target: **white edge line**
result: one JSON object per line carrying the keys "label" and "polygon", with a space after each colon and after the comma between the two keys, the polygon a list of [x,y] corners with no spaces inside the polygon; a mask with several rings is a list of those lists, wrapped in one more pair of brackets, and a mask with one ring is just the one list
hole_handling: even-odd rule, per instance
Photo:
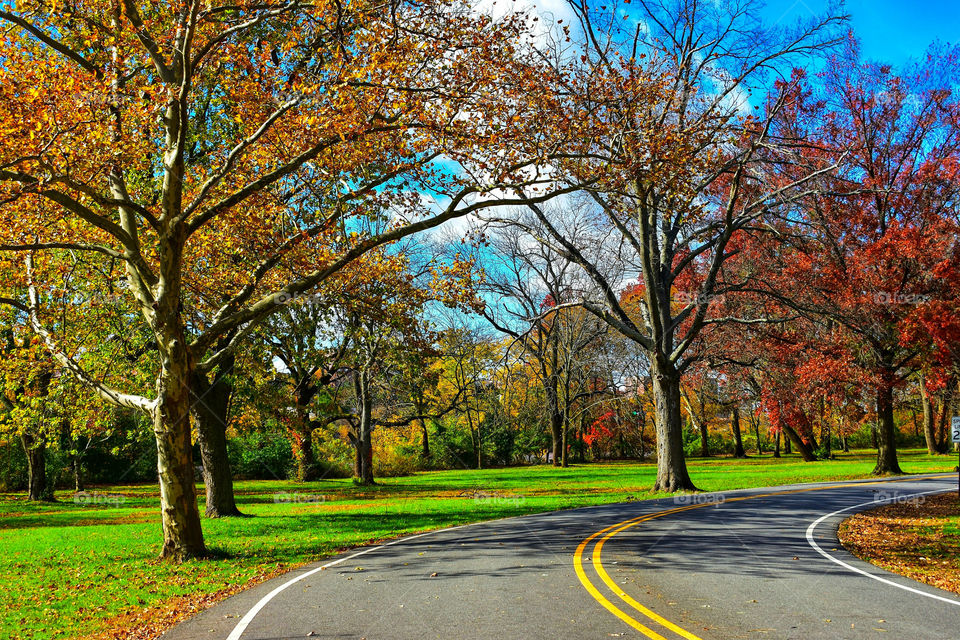
{"label": "white edge line", "polygon": [[257,602],[243,617],[225,640],[239,640],[249,625],[260,611],[277,595],[294,584],[310,576],[328,568],[369,553],[400,543],[426,536],[458,529],[468,525],[460,525],[404,537],[378,546],[367,548],[355,553],[330,562],[304,573],[281,584]]}
{"label": "white edge line", "polygon": [[[926,592],[876,575],[842,561],[823,550],[814,539],[814,532],[817,526],[826,520],[841,513],[876,504],[881,504],[892,501],[889,497],[843,508],[822,516],[808,526],[806,533],[806,538],[809,544],[820,554],[831,561],[849,570],[889,585],[923,596],[934,599],[953,605],[960,606],[960,601]],[[938,493],[943,493],[949,490],[938,489],[929,491],[900,496],[896,496],[893,500],[901,500]]]}

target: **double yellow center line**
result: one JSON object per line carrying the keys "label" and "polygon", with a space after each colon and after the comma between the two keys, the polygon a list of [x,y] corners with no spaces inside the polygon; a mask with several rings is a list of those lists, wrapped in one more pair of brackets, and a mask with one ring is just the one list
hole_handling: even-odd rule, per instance
{"label": "double yellow center line", "polygon": [[583,540],[579,545],[574,555],[574,565],[576,574],[587,591],[606,609],[630,626],[652,640],[668,640],[664,636],[645,625],[639,620],[621,609],[603,595],[587,576],[584,567],[583,555],[588,546],[596,540],[591,560],[593,568],[604,584],[621,600],[647,619],[687,640],[702,640],[698,636],[657,614],[628,595],[613,580],[602,565],[601,555],[604,544],[614,536],[641,523],[676,513],[720,504],[761,498],[849,487],[921,480],[952,478],[956,476],[944,475],[856,482],[828,485],[742,496],[677,507],[629,519],[600,530]]}

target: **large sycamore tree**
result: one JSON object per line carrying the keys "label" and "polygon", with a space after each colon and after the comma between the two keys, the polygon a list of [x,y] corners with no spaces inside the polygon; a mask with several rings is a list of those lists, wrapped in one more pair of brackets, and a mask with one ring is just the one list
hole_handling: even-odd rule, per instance
{"label": "large sycamore tree", "polygon": [[[694,489],[683,458],[680,388],[683,373],[699,356],[694,348],[705,326],[725,321],[712,302],[739,287],[725,278],[724,265],[736,251],[730,240],[804,194],[815,177],[832,168],[809,164],[797,151],[804,141],[773,136],[770,125],[781,115],[788,86],[775,86],[793,64],[802,63],[834,42],[840,18],[826,17],[787,27],[767,27],[760,21],[758,2],[645,1],[613,8],[572,0],[578,22],[553,52],[560,121],[578,133],[577,140],[553,161],[559,180],[583,185],[587,211],[576,214],[580,220],[593,220],[593,240],[576,239],[564,230],[564,220],[537,204],[530,207],[546,231],[541,237],[586,271],[600,295],[585,293],[579,303],[643,348],[648,357],[656,407],[658,473],[654,488],[667,491]],[[798,177],[786,179],[774,168],[785,163],[798,166]],[[623,301],[629,284],[637,307],[633,313]]]}
{"label": "large sycamore tree", "polygon": [[[372,248],[499,202],[490,192],[534,194],[538,176],[522,165],[540,166],[535,153],[520,158],[514,139],[535,140],[518,102],[503,99],[537,77],[522,59],[523,19],[492,20],[453,0],[354,2],[95,0],[59,3],[29,1],[1,4],[0,84],[0,256],[18,269],[0,294],[41,339],[56,362],[110,404],[137,409],[150,417],[156,437],[163,532],[162,556],[177,560],[205,553],[191,460],[191,379],[212,373],[282,301],[308,292]],[[88,313],[90,308],[62,302],[86,295],[93,281],[77,280],[62,269],[64,253],[83,256],[114,287],[128,324],[149,334],[151,352],[134,364],[94,374],[84,367],[84,357],[106,336],[60,332],[63,314]],[[361,223],[372,212],[386,212],[377,226]]]}

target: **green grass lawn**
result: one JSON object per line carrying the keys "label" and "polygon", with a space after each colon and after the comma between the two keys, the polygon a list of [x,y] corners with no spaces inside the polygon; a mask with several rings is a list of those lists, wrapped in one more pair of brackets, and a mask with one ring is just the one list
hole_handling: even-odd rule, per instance
{"label": "green grass lawn", "polygon": [[[306,484],[283,481],[238,481],[238,504],[250,518],[203,521],[206,540],[216,558],[175,565],[155,560],[161,542],[157,487],[139,485],[88,489],[88,500],[76,503],[72,492],[57,492],[57,504],[32,504],[15,494],[0,494],[0,569],[5,580],[0,595],[0,638],[73,637],[102,631],[121,623],[111,618],[139,611],[161,609],[166,602],[202,601],[204,596],[364,543],[425,530],[507,516],[653,497],[654,464],[617,463],[579,465],[564,470],[545,466],[502,469],[428,472],[401,478],[383,478],[375,488],[357,488],[348,480],[327,480]],[[696,485],[708,491],[864,477],[873,469],[875,455],[867,451],[841,455],[837,460],[803,463],[798,457],[689,460],[690,471]],[[956,463],[952,456],[932,457],[921,451],[903,451],[900,464],[906,473],[950,471]]]}

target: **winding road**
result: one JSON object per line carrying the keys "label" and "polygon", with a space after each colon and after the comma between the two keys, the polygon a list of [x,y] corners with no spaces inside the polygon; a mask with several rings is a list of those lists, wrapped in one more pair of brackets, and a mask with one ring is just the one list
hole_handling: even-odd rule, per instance
{"label": "winding road", "polygon": [[835,535],[838,522],[854,512],[896,500],[922,499],[923,495],[956,489],[956,475],[942,474],[891,479],[798,485],[617,504],[506,519],[427,533],[360,550],[291,572],[232,597],[165,633],[165,640],[259,640],[307,637],[349,639],[494,638],[629,638],[726,640],[743,638],[822,639],[952,640],[960,637],[960,597],[878,569],[844,552]]}

